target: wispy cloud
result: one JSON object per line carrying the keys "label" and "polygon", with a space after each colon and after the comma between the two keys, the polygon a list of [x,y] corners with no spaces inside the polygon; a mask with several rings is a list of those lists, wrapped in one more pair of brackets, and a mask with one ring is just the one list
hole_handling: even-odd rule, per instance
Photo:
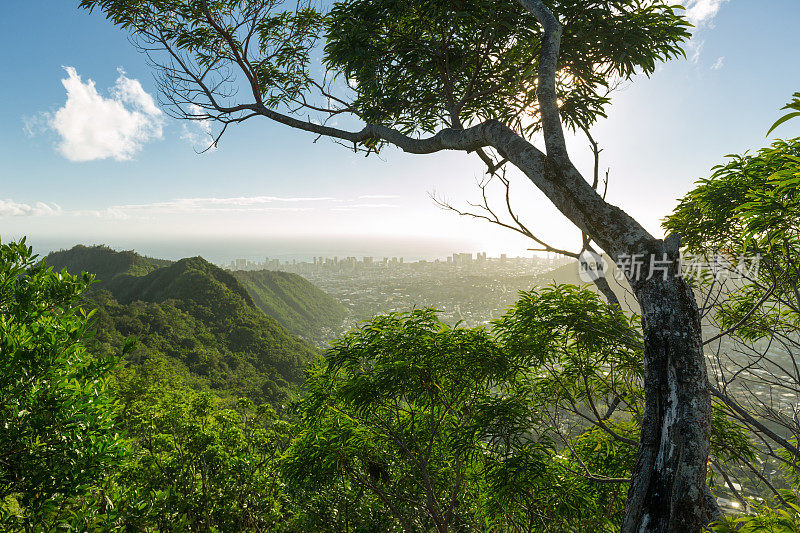
{"label": "wispy cloud", "polygon": [[376,194],[374,195],[364,195],[358,196],[358,199],[398,199],[401,197],[397,195],[386,195]]}
{"label": "wispy cloud", "polygon": [[711,24],[723,5],[730,0],[686,0],[683,5],[686,9],[686,17],[697,29],[702,26]]}
{"label": "wispy cloud", "polygon": [[104,218],[128,218],[135,215],[220,213],[247,212],[290,211],[306,211],[314,209],[311,205],[303,206],[297,204],[306,203],[314,204],[319,202],[334,201],[332,197],[288,197],[266,196],[253,196],[251,197],[234,197],[220,198],[212,197],[176,199],[162,202],[116,205],[98,210],[84,211],[80,214],[87,214]]}
{"label": "wispy cloud", "polygon": [[180,138],[192,144],[195,149],[205,150],[209,148],[216,149],[211,145],[213,141],[211,121],[199,106],[192,104],[189,108],[189,114],[194,118],[184,121],[182,125],[182,133]]}
{"label": "wispy cloud", "polygon": [[[694,25],[695,29],[692,38],[687,44],[687,49],[689,61],[694,64],[698,64],[704,47],[705,41],[699,37],[705,28],[713,27],[713,22],[723,5],[730,0],[685,0],[683,6],[686,8],[685,15],[689,22]],[[721,63],[718,68],[722,67]]]}
{"label": "wispy cloud", "polygon": [[125,220],[135,218],[149,218],[168,215],[187,215],[248,213],[253,214],[273,212],[299,212],[316,210],[321,208],[336,211],[352,211],[360,209],[389,209],[401,206],[386,202],[365,202],[360,200],[371,198],[380,199],[396,198],[391,195],[363,195],[357,199],[343,200],[332,197],[292,196],[250,196],[181,198],[160,202],[120,204],[103,207],[84,209],[64,210],[56,204],[37,203],[33,205],[18,203],[11,200],[0,200],[0,216],[26,216],[63,215],[75,217],[91,217],[109,220]]}
{"label": "wispy cloud", "polygon": [[58,151],[68,160],[78,162],[107,159],[122,161],[130,160],[140,151],[145,143],[163,137],[163,112],[156,106],[153,97],[145,91],[139,81],[128,78],[122,70],[107,98],[99,93],[93,80],[84,82],[74,67],[64,67],[68,77],[62,80],[68,98],[63,107],[52,113],[43,113],[33,119],[26,119],[26,131],[30,134],[34,133],[36,125],[43,123],[59,135]]}
{"label": "wispy cloud", "polygon": [[705,41],[698,41],[693,39],[688,42],[687,49],[689,52],[688,58],[691,63],[695,64],[699,63],[700,56],[705,44]]}
{"label": "wispy cloud", "polygon": [[[378,203],[358,202],[358,200],[343,200],[332,197],[290,197],[268,196],[241,196],[220,198],[214,197],[186,198],[154,203],[117,205],[110,208],[128,212],[141,211],[155,211],[181,213],[188,212],[254,211],[269,210],[282,210],[287,211],[308,210],[336,203],[340,208],[392,208],[400,206],[384,202]],[[396,197],[387,195],[365,195],[357,197],[359,200],[368,198],[379,199]]]}
{"label": "wispy cloud", "polygon": [[9,199],[5,200],[0,199],[0,217],[36,216],[54,216],[62,214],[62,210],[57,204],[53,203],[48,204],[43,202],[37,202],[34,204],[19,203]]}
{"label": "wispy cloud", "polygon": [[345,212],[350,212],[362,209],[390,209],[399,208],[399,205],[382,203],[363,203],[359,204],[352,204],[341,206],[331,208],[332,211]]}
{"label": "wispy cloud", "polygon": [[721,55],[711,67],[712,70],[720,70],[724,67],[724,63],[725,57]]}
{"label": "wispy cloud", "polygon": [[268,196],[242,196],[238,197],[226,197],[220,198],[212,197],[178,199],[168,203],[192,206],[200,206],[208,204],[215,205],[223,205],[246,206],[270,204],[285,202],[289,203],[308,202],[322,202],[336,200],[332,197],[290,197]]}

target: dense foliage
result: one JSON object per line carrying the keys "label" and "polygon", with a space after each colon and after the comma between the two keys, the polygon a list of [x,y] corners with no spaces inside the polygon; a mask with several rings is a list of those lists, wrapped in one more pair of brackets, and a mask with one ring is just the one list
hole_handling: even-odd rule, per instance
{"label": "dense foliage", "polygon": [[[297,503],[312,493],[311,505],[302,512],[311,530],[335,531],[330,524],[357,523],[356,531],[614,531],[622,514],[628,478],[635,459],[642,404],[641,340],[632,322],[617,306],[605,304],[591,291],[566,285],[523,293],[518,303],[488,329],[448,327],[430,309],[378,317],[336,341],[307,383],[308,394],[299,405],[298,435],[286,454],[285,476]],[[742,454],[751,453],[741,428],[722,415],[714,420],[714,443],[727,442]],[[360,514],[366,497],[382,508],[384,525],[378,527]],[[712,451],[719,460],[736,461],[718,445]]]}
{"label": "dense foliage", "polygon": [[[100,354],[132,335],[140,340],[126,369],[117,368],[108,387],[86,373],[71,381],[75,391],[97,390],[93,404],[103,422],[93,442],[113,441],[113,454],[95,458],[89,479],[74,475],[63,464],[55,505],[39,506],[39,486],[2,482],[13,499],[2,504],[6,529],[18,529],[24,516],[36,531],[57,523],[72,530],[205,531],[614,531],[622,513],[641,417],[641,341],[635,321],[588,290],[559,285],[522,294],[519,302],[489,328],[448,327],[430,309],[376,317],[336,341],[308,376],[304,394],[281,419],[265,401],[275,399],[268,394],[249,394],[257,401],[235,399],[270,374],[270,368],[247,367],[245,353],[259,341],[227,352],[240,336],[222,335],[252,323],[254,307],[233,306],[241,291],[222,292],[226,279],[196,259],[152,271],[139,282],[143,294],[165,297],[195,283],[215,296],[182,294],[186,300],[120,303],[107,291],[93,292],[98,336],[84,341]],[[715,433],[713,459],[731,463],[752,453],[741,427],[720,411],[713,421]],[[28,271],[72,283],[64,312],[51,308],[59,319],[78,318],[81,326],[71,330],[80,355],[94,361],[80,345],[88,323],[75,305],[86,284],[38,265]],[[61,440],[67,450],[84,458],[86,442]],[[240,366],[212,365],[212,350]],[[19,270],[6,265],[8,279],[26,280]],[[30,452],[33,462],[51,457],[38,447]],[[27,432],[38,422],[22,416],[20,423]],[[238,380],[251,375],[253,383]]]}
{"label": "dense foliage", "polygon": [[[46,260],[75,273],[96,268],[107,277],[86,294],[86,307],[95,311],[95,335],[88,345],[93,352],[106,355],[118,350],[130,337],[138,340],[136,347],[127,357],[128,362],[139,364],[151,359],[164,360],[185,371],[187,381],[200,389],[209,388],[224,396],[245,396],[257,402],[278,402],[286,399],[291,389],[303,382],[305,365],[317,357],[316,350],[294,337],[272,318],[259,309],[245,287],[231,274],[198,257],[173,262],[143,257],[133,252],[116,252],[108,248],[78,246],[70,250],[50,254]],[[298,308],[313,308],[313,304],[303,304],[303,297],[317,297],[321,292],[308,282],[298,283],[292,277],[282,290],[269,282],[269,277],[255,277],[261,284],[260,301],[288,317],[285,308],[294,304]],[[330,302],[324,301],[318,306],[324,308]]]}
{"label": "dense foliage", "polygon": [[106,380],[118,361],[113,353],[103,356],[93,356],[84,347],[89,317],[79,305],[79,297],[93,279],[90,274],[75,278],[64,271],[56,272],[37,260],[24,240],[18,243],[0,244],[0,522],[9,526],[33,527],[48,523],[48,519],[65,499],[80,494],[119,463],[122,449],[114,417],[114,402],[106,392]]}
{"label": "dense foliage", "polygon": [[797,531],[800,518],[796,506],[800,493],[798,431],[796,396],[800,379],[796,371],[800,349],[800,196],[800,140],[776,141],[770,146],[753,153],[730,156],[726,163],[715,167],[711,176],[698,182],[697,187],[685,197],[665,224],[669,230],[683,234],[688,257],[715,266],[693,280],[707,307],[708,330],[716,333],[707,342],[713,358],[710,366],[715,394],[720,401],[717,407],[753,434],[758,453],[742,462],[742,468],[731,468],[724,463],[715,464],[712,473],[720,489],[732,495],[740,509],[750,509],[758,514],[754,517],[741,516],[720,527],[718,531],[729,531],[739,527],[741,531]]}
{"label": "dense foliage", "polygon": [[281,481],[277,474],[278,460],[288,441],[287,423],[278,420],[274,409],[268,405],[257,406],[244,398],[227,407],[213,394],[197,391],[181,385],[181,380],[167,364],[152,361],[142,367],[130,369],[118,376],[114,393],[120,402],[123,426],[132,443],[131,455],[111,483],[116,510],[104,520],[129,529],[166,531],[273,531],[282,520]]}
{"label": "dense foliage", "polygon": [[204,309],[193,302],[171,299],[158,303],[136,301],[126,305],[120,304],[106,292],[98,292],[89,297],[88,305],[96,310],[96,335],[89,343],[90,349],[98,354],[112,352],[128,338],[135,338],[138,342],[127,358],[132,364],[142,364],[151,359],[162,360],[187,371],[187,379],[200,389],[209,388],[221,395],[245,396],[257,401],[277,402],[285,400],[291,388],[302,383],[304,365],[316,357],[316,353],[300,341],[291,337],[274,322],[256,310],[243,307],[229,314],[206,313]]}
{"label": "dense foliage", "polygon": [[275,321],[256,308],[247,292],[231,275],[198,258],[182,260],[141,277],[131,278],[132,283],[124,291],[120,290],[120,302],[107,292],[90,294],[90,302],[97,310],[97,335],[91,346],[101,353],[114,349],[130,337],[138,339],[138,347],[129,357],[130,362],[141,363],[153,357],[166,358],[187,369],[197,381],[222,393],[248,397],[258,402],[284,400],[290,387],[302,383],[304,366],[317,357],[316,350],[292,336]]}
{"label": "dense foliage", "polygon": [[486,331],[447,328],[429,311],[416,311],[406,315],[392,315],[379,318],[340,339],[327,354],[325,369],[314,374],[307,384],[310,393],[302,408],[303,430],[290,449],[287,467],[290,479],[306,486],[307,492],[336,482],[370,491],[388,509],[399,527],[406,531],[447,530],[451,528],[468,528],[473,519],[470,510],[473,504],[469,488],[476,476],[474,458],[492,423],[484,419],[489,405],[499,400],[496,388],[512,378],[517,364],[507,360]]}

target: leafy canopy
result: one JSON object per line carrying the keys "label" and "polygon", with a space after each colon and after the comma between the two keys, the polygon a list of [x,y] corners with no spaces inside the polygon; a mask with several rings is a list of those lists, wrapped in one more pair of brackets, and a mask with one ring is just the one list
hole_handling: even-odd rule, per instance
{"label": "leafy canopy", "polygon": [[[733,155],[726,164],[715,167],[712,177],[700,181],[695,189],[684,198],[674,212],[665,222],[665,227],[684,236],[684,243],[690,253],[703,257],[721,258],[735,265],[744,273],[742,282],[717,309],[720,324],[724,330],[736,326],[735,335],[751,340],[769,337],[777,333],[792,336],[800,325],[800,298],[796,289],[800,278],[800,154],[800,138],[787,141],[780,140],[753,154]],[[749,257],[750,264],[741,261],[745,256]]]}
{"label": "leafy canopy", "polygon": [[[516,1],[460,0],[441,2],[426,0],[347,0],[335,3],[326,21],[326,64],[356,84],[354,106],[365,121],[393,126],[403,131],[433,131],[444,122],[453,125],[453,114],[468,124],[494,118],[519,129],[538,129],[536,94],[539,51],[541,47],[541,27],[534,17]],[[637,70],[649,74],[658,62],[681,54],[680,43],[688,37],[687,24],[664,2],[617,1],[613,2],[568,0],[547,2],[564,25],[558,82],[561,114],[567,125],[585,128],[601,115],[613,82],[631,77]]]}
{"label": "leafy canopy", "polygon": [[[0,428],[0,520],[9,525],[40,525],[44,516],[56,509],[65,499],[82,492],[117,464],[123,450],[117,431],[114,404],[105,392],[107,378],[118,360],[115,356],[95,357],[88,353],[83,344],[89,323],[89,316],[79,307],[81,295],[92,281],[92,276],[73,277],[65,272],[55,272],[43,262],[38,262],[24,240],[18,243],[0,244]],[[19,504],[14,516],[4,516],[9,510],[2,502],[10,497]]]}
{"label": "leafy canopy", "polygon": [[[536,99],[538,61],[542,31],[536,19],[518,2],[485,0],[339,0],[325,12],[304,1],[295,10],[276,0],[81,0],[80,5],[89,10],[97,8],[116,24],[129,30],[160,68],[163,92],[182,117],[197,120],[212,117],[227,123],[272,110],[296,114],[306,121],[309,113],[319,113],[324,120],[343,113],[367,123],[389,126],[405,133],[432,132],[442,127],[459,127],[494,118],[520,131],[530,133],[540,127]],[[682,55],[682,44],[689,38],[688,26],[679,9],[662,0],[553,0],[546,3],[564,25],[557,83],[562,117],[569,127],[586,128],[602,115],[612,87],[637,73],[652,74],[658,62]],[[321,52],[322,69],[314,65]]]}
{"label": "leafy canopy", "polygon": [[116,508],[106,518],[119,527],[140,530],[224,531],[273,531],[282,519],[281,481],[277,474],[278,459],[288,442],[287,423],[278,420],[274,409],[266,404],[257,406],[247,399],[241,399],[226,407],[219,397],[207,392],[199,392],[186,387],[167,364],[153,360],[144,365],[130,368],[118,374],[112,393],[120,400],[124,413],[123,425],[126,435],[132,439],[132,451],[114,481],[113,496]]}
{"label": "leafy canopy", "polygon": [[[638,395],[624,392],[638,387],[636,361],[640,361],[639,338],[618,306],[606,306],[593,292],[566,285],[521,294],[521,301],[490,329],[448,327],[430,309],[378,317],[338,340],[326,354],[326,364],[313,372],[307,384],[308,393],[299,405],[299,433],[286,453],[284,472],[289,487],[297,494],[322,493],[345,503],[331,506],[342,512],[357,508],[367,498],[374,499],[390,518],[379,530],[444,531],[484,524],[491,530],[505,530],[570,531],[574,522],[598,532],[613,527],[624,503],[625,479],[633,463],[636,445],[619,440],[615,435],[635,436],[636,426],[625,406],[608,412],[606,430],[552,416],[566,396],[585,413],[588,397],[598,404],[621,394],[634,404]],[[589,479],[594,475],[613,482],[598,484]],[[566,426],[572,426],[568,436],[559,433]]]}

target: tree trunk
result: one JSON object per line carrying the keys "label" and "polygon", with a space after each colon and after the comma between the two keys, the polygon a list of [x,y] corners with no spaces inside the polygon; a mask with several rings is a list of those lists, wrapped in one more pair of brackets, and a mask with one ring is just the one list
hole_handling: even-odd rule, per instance
{"label": "tree trunk", "polygon": [[605,276],[601,276],[594,280],[593,281],[595,286],[598,290],[606,299],[609,304],[614,305],[620,306],[619,300],[616,294],[613,290],[608,282],[607,278]]}
{"label": "tree trunk", "polygon": [[676,250],[665,250],[669,262],[668,273],[648,271],[652,261],[660,262],[666,257],[661,253],[644,257],[644,267],[639,275],[627,274],[641,308],[644,337],[644,373],[645,405],[638,456],[630,485],[622,533],[653,533],[698,532],[712,520],[714,509],[710,509],[706,479],[710,434],[710,400],[705,359],[703,354],[699,311],[692,291],[680,276]]}
{"label": "tree trunk", "polygon": [[692,291],[680,275],[679,238],[671,237],[663,241],[654,238],[624,211],[604,201],[568,162],[559,166],[509,129],[496,123],[486,127],[486,134],[501,155],[522,170],[565,216],[589,236],[620,265],[625,254],[643,265],[640,273],[625,272],[640,306],[644,336],[644,377],[645,405],[638,456],[633,473],[621,533],[700,533],[713,517],[706,481],[707,464],[710,445],[710,403],[705,360],[703,355],[699,311]]}

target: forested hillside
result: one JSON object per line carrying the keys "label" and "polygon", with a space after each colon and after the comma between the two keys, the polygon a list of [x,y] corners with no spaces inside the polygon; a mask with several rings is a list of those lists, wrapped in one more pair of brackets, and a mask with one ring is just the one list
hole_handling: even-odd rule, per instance
{"label": "forested hillside", "polygon": [[291,332],[310,340],[317,339],[329,332],[338,333],[348,313],[346,308],[337,300],[323,291],[307,280],[299,275],[285,272],[261,270],[263,271],[237,271],[232,274],[247,290],[256,305],[268,315],[276,319]]}
{"label": "forested hillside", "polygon": [[[0,199],[0,533],[110,532],[157,533],[800,533],[800,132],[800,91],[775,114],[800,81],[795,65],[800,2],[730,2],[726,0],[525,0],[511,1],[339,0],[286,4],[277,0],[79,0],[31,7],[32,2],[3,2],[5,74],[7,120],[0,122],[3,195]],[[75,239],[133,239],[171,261],[84,245],[40,258],[33,249]],[[234,272],[180,251],[189,248],[210,257],[237,253],[231,269],[279,266],[308,278],[269,272]],[[418,202],[424,189],[436,207],[470,222],[456,226]],[[756,27],[769,28],[768,38],[742,39]],[[274,259],[315,254],[314,263]],[[647,77],[641,90],[624,90]]]}
{"label": "forested hillside", "polygon": [[292,335],[275,320],[261,311],[245,289],[234,276],[199,257],[183,259],[173,263],[145,258],[132,252],[118,253],[103,247],[77,247],[72,250],[53,254],[47,258],[48,264],[76,273],[94,268],[108,276],[86,294],[89,307],[96,309],[94,327],[95,335],[89,342],[90,351],[105,355],[119,352],[128,336],[137,340],[137,347],[127,355],[129,362],[138,365],[152,359],[165,359],[198,388],[210,388],[222,396],[245,396],[257,401],[278,401],[285,398],[292,386],[301,383],[307,364],[318,356],[315,349]]}
{"label": "forested hillside", "polygon": [[70,249],[50,253],[46,259],[48,264],[58,270],[65,268],[71,273],[79,274],[82,270],[95,274],[98,283],[105,288],[121,284],[125,275],[134,276],[145,275],[159,268],[169,265],[171,261],[142,256],[133,251],[124,251],[118,252],[107,246],[91,246],[77,245]]}
{"label": "forested hillside", "polygon": [[[198,257],[179,261],[192,261],[195,269],[203,270],[206,281],[214,280],[225,285],[278,322],[293,334],[317,344],[339,334],[348,310],[338,301],[301,276],[292,273],[269,271],[227,272]],[[97,282],[93,287],[108,290],[119,302],[128,303],[137,300],[155,302],[170,298],[202,298],[204,293],[192,295],[195,288],[190,273],[168,268],[174,262],[142,256],[132,251],[117,252],[106,246],[79,246],[52,253],[45,260],[58,271],[63,268],[76,275],[86,271],[96,275]]]}

